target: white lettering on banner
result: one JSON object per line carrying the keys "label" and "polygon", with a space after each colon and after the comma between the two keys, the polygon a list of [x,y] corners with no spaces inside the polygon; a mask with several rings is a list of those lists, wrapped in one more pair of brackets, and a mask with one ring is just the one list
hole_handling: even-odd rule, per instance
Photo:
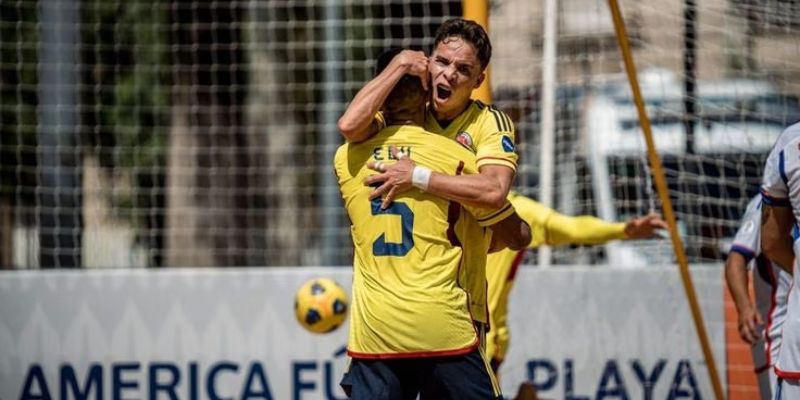
{"label": "white lettering on banner", "polygon": [[[713,398],[713,392],[677,269],[651,267],[629,270],[565,267],[557,269],[540,271],[522,268],[518,274],[509,304],[510,347],[500,371],[504,394],[515,393],[520,381],[531,380],[537,385],[542,398],[562,398],[576,400],[603,399],[692,399]],[[725,377],[724,351],[725,345],[721,266],[693,267],[692,272],[719,373]]]}
{"label": "white lettering on banner", "polygon": [[[35,364],[29,368],[19,398],[23,400],[46,399],[106,399],[103,387],[110,387],[110,399],[139,398],[156,399],[163,398],[196,400],[201,390],[205,390],[205,395],[210,399],[273,399],[265,369],[260,363],[255,362],[243,367],[236,363],[221,361],[204,370],[199,368],[198,363],[190,363],[183,368],[173,363],[165,362],[151,363],[145,366],[138,362],[126,362],[112,363],[106,368],[99,364],[92,364],[84,374],[76,373],[76,368],[68,364],[62,365],[58,370],[58,382],[47,382],[42,366]],[[217,382],[225,373],[241,379],[241,390],[231,396],[223,394],[217,389]],[[80,380],[77,376],[85,376],[84,381]],[[104,381],[105,376],[111,381]]]}
{"label": "white lettering on banner", "polygon": [[[331,277],[349,290],[352,276],[348,268],[268,268],[230,270],[214,269],[8,272],[0,275],[0,399],[173,400],[281,399],[285,400],[345,399],[338,384],[346,367],[347,325],[327,335],[314,335],[302,329],[293,318],[294,291],[309,278]],[[504,392],[512,395],[521,381],[532,380],[543,397],[576,400],[619,399],[711,399],[711,391],[677,273],[670,269],[652,268],[633,270],[567,267],[544,271],[523,267],[519,272],[510,305],[511,348],[501,371]],[[705,317],[715,352],[724,345],[719,268],[694,269]]]}
{"label": "white lettering on banner", "polygon": [[[43,367],[38,364],[31,365],[28,369],[18,398],[22,400],[49,399],[71,399],[82,400],[107,398],[103,387],[110,388],[110,398],[114,400],[133,398],[158,399],[162,398],[196,400],[202,398],[217,400],[240,399],[261,399],[274,400],[266,366],[256,361],[245,364],[222,360],[204,368],[198,361],[180,365],[169,362],[154,362],[146,365],[133,361],[112,363],[106,366],[96,362],[92,363],[84,371],[69,364],[61,365],[58,369],[58,379],[54,382],[47,380]],[[346,399],[337,390],[342,371],[334,365],[334,361],[296,360],[291,363],[292,377],[292,399],[300,400],[308,393],[313,394],[318,387],[323,387],[325,400],[341,400]],[[238,390],[224,392],[218,388],[218,382],[226,378],[233,379]],[[343,358],[347,349],[343,346],[333,354],[335,358]]]}
{"label": "white lettering on banner", "polygon": [[[597,382],[594,395],[580,394],[575,390],[576,381],[586,377],[576,377],[573,370],[574,359],[563,359],[561,374],[555,361],[547,359],[534,359],[527,362],[528,379],[536,388],[541,395],[558,394],[555,390],[560,384],[563,388],[563,394],[560,398],[571,400],[582,400],[615,398],[620,399],[636,399],[651,400],[655,399],[654,390],[657,384],[668,385],[667,400],[687,398],[692,399],[702,399],[690,361],[685,359],[677,361],[673,375],[659,379],[669,363],[664,359],[659,360],[651,369],[647,369],[640,360],[632,360],[627,363],[637,379],[635,383],[626,383],[620,370],[620,366],[626,365],[616,360],[607,360],[600,376],[588,380]],[[563,379],[563,383],[558,382]]]}

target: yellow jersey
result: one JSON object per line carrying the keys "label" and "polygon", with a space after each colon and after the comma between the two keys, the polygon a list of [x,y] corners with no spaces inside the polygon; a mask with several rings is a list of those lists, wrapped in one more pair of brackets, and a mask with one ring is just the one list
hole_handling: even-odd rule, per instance
{"label": "yellow jersey", "polygon": [[[518,215],[531,227],[532,240],[528,248],[536,248],[542,245],[589,244],[600,244],[613,240],[626,238],[624,231],[625,223],[610,223],[591,216],[572,217],[561,214],[531,199],[513,192],[508,196]],[[492,328],[487,334],[487,354],[490,359],[502,360],[506,354],[509,340],[509,332],[507,322],[508,310],[507,306],[517,269],[524,255],[524,251],[516,251],[505,249],[488,255],[486,269],[487,273],[490,319]]]}
{"label": "yellow jersey", "polygon": [[[491,105],[487,105],[478,100],[472,100],[467,109],[445,127],[441,126],[428,108],[426,112],[424,129],[455,141],[471,151],[476,156],[478,168],[487,165],[504,165],[516,171],[518,156],[515,150],[515,128],[511,118]],[[477,276],[469,280],[473,295],[471,302],[473,317],[476,321],[489,324],[489,306],[485,297],[486,289],[486,283],[483,277]],[[483,257],[488,250],[491,240],[491,234],[480,240],[474,238],[467,243],[471,243],[467,250],[473,253],[485,252],[475,256]],[[385,120],[383,114],[378,112],[375,118],[378,126],[385,127]],[[474,232],[467,227],[466,231]]]}
{"label": "yellow jersey", "polygon": [[[515,149],[515,127],[510,117],[503,112],[491,105],[487,105],[478,100],[472,100],[467,109],[445,127],[441,126],[428,108],[424,127],[427,131],[438,134],[456,141],[476,155],[478,168],[491,164],[504,165],[516,171],[518,159]],[[375,117],[376,122],[379,127],[386,127],[385,120],[382,112],[378,112]]]}
{"label": "yellow jersey", "polygon": [[511,118],[491,105],[487,105],[477,100],[473,100],[467,109],[445,127],[441,126],[430,111],[426,112],[425,129],[456,141],[471,150],[476,155],[478,168],[491,164],[504,165],[516,171],[518,157],[515,150],[515,129]]}
{"label": "yellow jersey", "polygon": [[[427,132],[420,127],[404,125],[387,127],[373,137],[361,143],[343,145],[336,152],[334,163],[345,207],[350,218],[354,251],[354,268],[350,330],[348,341],[348,353],[355,358],[392,358],[436,356],[465,354],[479,345],[471,314],[469,269],[480,268],[485,289],[485,260],[467,260],[460,243],[465,243],[462,230],[469,220],[458,204],[415,189],[400,194],[390,207],[382,211],[379,200],[370,201],[368,197],[372,189],[363,185],[363,179],[374,173],[365,166],[369,160],[387,162],[391,160],[389,146],[393,145],[401,149],[417,163],[442,174],[477,173],[475,156],[450,140]],[[481,234],[484,227],[497,223],[514,213],[513,207],[509,204],[501,210],[466,208]]]}

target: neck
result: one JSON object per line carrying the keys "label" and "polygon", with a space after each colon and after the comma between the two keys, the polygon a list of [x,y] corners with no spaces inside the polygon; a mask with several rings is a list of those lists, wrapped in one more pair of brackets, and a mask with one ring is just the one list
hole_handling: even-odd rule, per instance
{"label": "neck", "polygon": [[384,116],[387,126],[392,125],[409,125],[424,126],[425,116],[425,105],[424,102],[421,106],[414,109],[396,110],[384,110]]}
{"label": "neck", "polygon": [[471,100],[466,102],[463,106],[455,108],[451,111],[447,112],[442,112],[433,108],[433,115],[437,121],[452,121],[464,112],[470,105],[472,102]]}

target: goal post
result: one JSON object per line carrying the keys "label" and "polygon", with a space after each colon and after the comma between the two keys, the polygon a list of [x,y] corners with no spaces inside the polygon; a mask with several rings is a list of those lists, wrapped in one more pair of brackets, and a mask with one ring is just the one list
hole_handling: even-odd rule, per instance
{"label": "goal post", "polygon": [[724,396],[718,371],[699,304],[694,284],[689,269],[689,265],[679,233],[662,164],[654,143],[651,125],[639,83],[637,71],[631,51],[624,20],[619,8],[617,0],[608,0],[621,53],[637,112],[642,132],[646,143],[648,157],[654,180],[662,206],[664,216],[669,226],[669,232],[676,258],[685,294],[687,298],[699,342],[705,359],[715,396],[717,400],[723,400]]}

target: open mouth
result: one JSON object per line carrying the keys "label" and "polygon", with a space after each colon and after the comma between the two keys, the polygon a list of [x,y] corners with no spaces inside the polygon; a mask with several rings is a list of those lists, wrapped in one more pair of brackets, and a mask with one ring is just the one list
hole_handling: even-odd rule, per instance
{"label": "open mouth", "polygon": [[447,88],[442,85],[437,85],[436,90],[436,97],[441,100],[445,100],[449,98],[451,96],[452,92],[451,90]]}

